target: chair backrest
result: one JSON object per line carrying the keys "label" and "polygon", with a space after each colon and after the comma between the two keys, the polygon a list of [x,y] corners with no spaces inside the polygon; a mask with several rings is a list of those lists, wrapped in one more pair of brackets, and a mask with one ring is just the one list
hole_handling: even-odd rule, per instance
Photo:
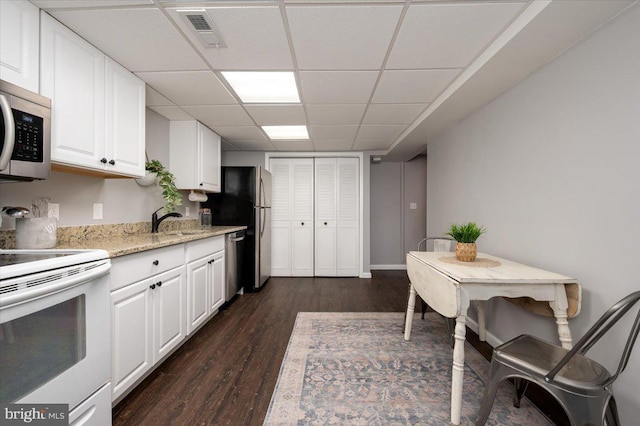
{"label": "chair backrest", "polygon": [[417,251],[425,251],[446,252],[451,251],[452,243],[455,240],[445,237],[426,237],[418,243]]}
{"label": "chair backrest", "polygon": [[[627,296],[619,301],[606,311],[575,345],[545,377],[545,381],[549,382],[576,353],[584,354],[626,314],[640,299],[640,291],[637,291]],[[604,386],[612,383],[626,367],[632,350],[640,331],[640,304],[637,308],[638,311],[632,326],[624,348],[616,371]]]}

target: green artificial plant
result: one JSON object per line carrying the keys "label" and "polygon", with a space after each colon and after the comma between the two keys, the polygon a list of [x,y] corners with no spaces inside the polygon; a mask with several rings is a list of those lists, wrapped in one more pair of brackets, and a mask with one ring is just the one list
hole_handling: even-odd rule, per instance
{"label": "green artificial plant", "polygon": [[175,184],[175,177],[170,171],[166,169],[160,161],[156,160],[146,161],[145,168],[148,172],[155,173],[158,178],[158,183],[162,190],[162,196],[166,203],[164,210],[165,214],[173,211],[176,206],[182,205],[182,197]]}
{"label": "green artificial plant", "polygon": [[458,242],[463,243],[474,243],[482,234],[486,232],[486,228],[480,226],[473,222],[470,222],[465,224],[452,224],[449,229],[445,234],[451,237]]}

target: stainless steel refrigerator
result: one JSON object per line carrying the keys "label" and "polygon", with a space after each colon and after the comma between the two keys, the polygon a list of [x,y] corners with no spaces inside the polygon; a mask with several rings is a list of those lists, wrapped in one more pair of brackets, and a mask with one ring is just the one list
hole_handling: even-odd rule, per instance
{"label": "stainless steel refrigerator", "polygon": [[252,291],[258,289],[267,281],[271,274],[271,174],[261,167],[222,167],[221,176],[222,192],[209,194],[207,202],[202,203],[201,207],[210,208],[212,213],[212,225],[242,225],[247,226],[245,238],[237,247],[238,270],[237,271],[239,283],[244,287],[245,291]]}

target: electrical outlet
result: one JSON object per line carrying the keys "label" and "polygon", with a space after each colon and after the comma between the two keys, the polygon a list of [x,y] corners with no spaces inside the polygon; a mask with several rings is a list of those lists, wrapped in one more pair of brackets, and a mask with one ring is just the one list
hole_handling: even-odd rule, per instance
{"label": "electrical outlet", "polygon": [[410,209],[413,210],[417,209],[417,203],[410,203]]}
{"label": "electrical outlet", "polygon": [[185,207],[185,215],[186,217],[190,216],[190,209],[189,207]]}
{"label": "electrical outlet", "polygon": [[57,218],[55,219],[59,220],[59,204],[57,203],[51,203],[49,204],[48,217],[53,218]]}
{"label": "electrical outlet", "polygon": [[93,206],[93,219],[95,220],[99,220],[103,219],[103,204],[101,203],[94,203]]}

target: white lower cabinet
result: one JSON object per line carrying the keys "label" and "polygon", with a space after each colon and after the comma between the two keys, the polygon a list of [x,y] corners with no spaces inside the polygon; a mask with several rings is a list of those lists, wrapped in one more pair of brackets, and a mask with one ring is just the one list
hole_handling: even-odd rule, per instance
{"label": "white lower cabinet", "polygon": [[113,292],[111,296],[112,346],[112,373],[113,399],[117,398],[131,386],[184,339],[186,335],[186,282],[185,267],[181,266],[129,285]]}
{"label": "white lower cabinet", "polygon": [[224,236],[201,240],[187,244],[187,334],[191,333],[211,317],[225,301],[225,279]]}
{"label": "white lower cabinet", "polygon": [[117,402],[175,349],[186,340],[187,336],[211,318],[225,301],[225,254],[224,249],[225,235],[190,242],[142,252],[112,259],[111,284],[112,362],[111,371],[112,401]]}

